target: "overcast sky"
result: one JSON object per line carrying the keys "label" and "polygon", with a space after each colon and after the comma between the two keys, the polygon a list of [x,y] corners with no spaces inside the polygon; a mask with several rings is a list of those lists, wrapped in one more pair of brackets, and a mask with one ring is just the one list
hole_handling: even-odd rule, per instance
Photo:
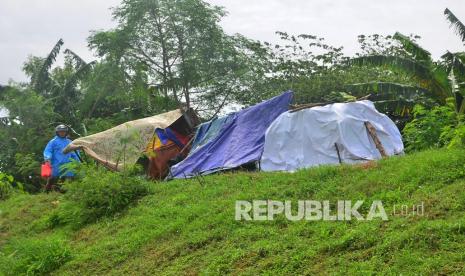
{"label": "overcast sky", "polygon": [[[448,6],[465,24],[465,6],[462,0],[208,0],[207,2],[225,7],[229,14],[221,23],[228,34],[240,33],[251,38],[273,42],[276,38],[274,31],[279,30],[296,34],[305,33],[325,37],[327,42],[335,46],[344,46],[346,54],[354,54],[358,49],[357,34],[393,34],[396,30],[406,34],[415,33],[423,38],[418,42],[437,57],[447,50],[454,51],[465,50],[458,37],[450,30],[442,11]],[[65,41],[64,48],[69,48],[89,61],[94,57],[87,47],[86,39],[90,30],[107,29],[114,26],[109,8],[117,5],[121,0],[0,0],[0,84],[6,84],[10,78],[16,81],[24,81],[25,77],[20,68],[29,54],[45,56],[60,37]]]}

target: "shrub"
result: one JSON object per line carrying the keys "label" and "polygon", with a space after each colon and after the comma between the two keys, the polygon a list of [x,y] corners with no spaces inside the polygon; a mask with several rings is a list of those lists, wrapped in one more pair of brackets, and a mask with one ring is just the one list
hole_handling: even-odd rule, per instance
{"label": "shrub", "polygon": [[0,173],[0,200],[4,200],[10,197],[14,191],[13,182],[14,180],[12,176],[2,173]]}
{"label": "shrub", "polygon": [[0,272],[6,275],[16,275],[20,274],[35,275],[40,275],[47,274],[55,270],[71,259],[71,251],[64,241],[56,238],[47,238],[45,239],[28,239],[14,240],[5,245],[0,254]]}
{"label": "shrub", "polygon": [[448,146],[448,148],[453,148],[464,147],[465,145],[465,123],[461,122],[453,129],[451,129],[450,134],[450,142]]}
{"label": "shrub", "polygon": [[403,130],[403,136],[406,146],[406,151],[417,151],[432,148],[442,147],[448,145],[455,137],[458,133],[456,133],[456,128],[461,120],[455,111],[453,105],[447,104],[448,105],[434,107],[431,109],[426,109],[425,107],[418,105],[414,107],[413,114],[414,118],[411,122],[407,123]]}
{"label": "shrub", "polygon": [[130,176],[124,173],[111,172],[103,168],[90,165],[82,165],[78,170],[78,180],[65,184],[65,201],[59,209],[58,213],[49,218],[49,223],[53,226],[62,223],[73,221],[79,224],[91,222],[96,220],[101,217],[113,215],[123,210],[130,204],[142,197],[148,194],[149,190],[146,181],[140,177]]}

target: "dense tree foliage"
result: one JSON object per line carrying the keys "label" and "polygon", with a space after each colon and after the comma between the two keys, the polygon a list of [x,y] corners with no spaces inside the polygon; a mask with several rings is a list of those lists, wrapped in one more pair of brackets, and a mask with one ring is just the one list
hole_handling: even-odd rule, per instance
{"label": "dense tree foliage", "polygon": [[119,23],[117,28],[106,31],[94,32],[89,39],[90,47],[106,60],[114,62],[122,67],[128,78],[137,81],[142,78],[145,84],[152,88],[154,95],[170,98],[173,102],[195,108],[207,114],[215,114],[234,98],[233,94],[241,92],[241,76],[247,73],[248,67],[245,39],[226,35],[219,25],[219,21],[225,14],[223,9],[198,0],[191,0],[173,1],[167,0],[153,1],[125,0],[114,12],[114,19]]}

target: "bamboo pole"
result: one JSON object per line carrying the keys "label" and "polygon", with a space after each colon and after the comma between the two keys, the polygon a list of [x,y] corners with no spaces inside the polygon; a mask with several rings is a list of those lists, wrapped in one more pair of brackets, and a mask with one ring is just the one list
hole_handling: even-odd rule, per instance
{"label": "bamboo pole", "polygon": [[366,121],[367,122],[364,122],[366,128],[369,134],[373,140],[375,144],[376,147],[380,153],[383,158],[388,156],[383,146],[376,133],[376,129],[374,127],[370,122]]}

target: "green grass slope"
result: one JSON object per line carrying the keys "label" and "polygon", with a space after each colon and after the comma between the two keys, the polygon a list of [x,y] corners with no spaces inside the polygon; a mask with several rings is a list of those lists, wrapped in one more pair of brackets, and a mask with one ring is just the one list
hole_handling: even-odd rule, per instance
{"label": "green grass slope", "polygon": [[[152,184],[151,194],[144,197],[125,211],[111,218],[105,218],[77,229],[64,226],[50,229],[46,222],[51,213],[61,204],[62,196],[57,194],[21,195],[0,203],[0,269],[5,274],[13,274],[15,268],[27,266],[30,272],[50,271],[54,274],[84,275],[97,274],[167,275],[228,274],[312,274],[327,273],[336,274],[373,273],[410,275],[425,274],[465,274],[465,151],[432,150],[401,157],[395,157],[362,166],[335,166],[314,168],[293,173],[229,173],[204,177],[201,181],[194,179]],[[235,221],[235,200],[251,200],[255,199],[288,200],[366,200],[382,200],[389,217],[389,221],[290,221],[281,216],[272,221]],[[424,202],[425,216],[392,215],[393,205],[412,205]]]}

